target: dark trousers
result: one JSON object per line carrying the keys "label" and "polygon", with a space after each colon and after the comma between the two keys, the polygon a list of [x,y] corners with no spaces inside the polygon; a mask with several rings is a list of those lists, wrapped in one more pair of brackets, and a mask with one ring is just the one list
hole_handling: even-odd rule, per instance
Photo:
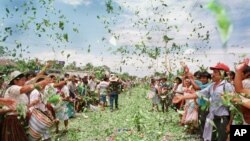
{"label": "dark trousers", "polygon": [[[215,116],[213,122],[214,120],[214,123],[217,128],[216,128],[216,132],[215,132],[213,132],[212,139],[212,140],[217,141],[226,141],[227,139],[226,126],[228,125],[229,121],[229,116]],[[217,131],[218,135],[218,137],[216,137],[216,133]]]}
{"label": "dark trousers", "polygon": [[115,108],[118,108],[118,94],[116,93],[111,93],[110,96],[110,109],[113,110],[113,104],[115,101]]}
{"label": "dark trousers", "polygon": [[162,112],[166,111],[167,113],[168,109],[168,105],[166,101],[166,98],[162,99],[161,97],[160,104],[161,102]]}
{"label": "dark trousers", "polygon": [[202,138],[205,124],[206,120],[206,118],[209,112],[205,110],[202,110],[200,106],[198,110],[198,117],[200,122],[199,123],[199,130],[200,128],[199,133],[201,138]]}

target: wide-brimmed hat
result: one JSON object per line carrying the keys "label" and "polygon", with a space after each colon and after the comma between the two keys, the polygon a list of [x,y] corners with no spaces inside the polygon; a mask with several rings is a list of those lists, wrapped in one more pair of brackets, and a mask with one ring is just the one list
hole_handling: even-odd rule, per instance
{"label": "wide-brimmed hat", "polygon": [[216,63],[218,64],[213,67],[210,67],[211,70],[224,70],[225,72],[229,72],[230,70],[228,66],[223,63]]}
{"label": "wide-brimmed hat", "polygon": [[109,81],[114,82],[118,81],[118,78],[115,76],[113,76],[109,78]]}
{"label": "wide-brimmed hat", "polygon": [[165,80],[166,82],[167,78],[166,77],[162,77],[158,80]]}
{"label": "wide-brimmed hat", "polygon": [[88,75],[89,74],[85,73],[84,72],[83,77],[87,77]]}
{"label": "wide-brimmed hat", "polygon": [[23,73],[19,71],[15,71],[10,74],[9,85],[12,85],[13,84],[13,80],[14,80],[19,77],[25,77],[24,73]]}
{"label": "wide-brimmed hat", "polygon": [[161,77],[157,76],[153,78],[155,81],[159,81],[161,79],[159,78]]}

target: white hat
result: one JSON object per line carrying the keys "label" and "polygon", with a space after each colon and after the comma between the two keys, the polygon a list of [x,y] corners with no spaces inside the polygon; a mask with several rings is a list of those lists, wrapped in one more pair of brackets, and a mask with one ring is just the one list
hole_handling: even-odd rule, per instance
{"label": "white hat", "polygon": [[83,77],[87,77],[88,75],[89,74],[85,73],[84,72]]}
{"label": "white hat", "polygon": [[109,81],[114,82],[118,81],[118,78],[116,76],[112,76],[109,80]]}
{"label": "white hat", "polygon": [[19,76],[23,75],[24,77],[24,73],[22,73],[19,71],[15,71],[10,74],[10,78],[9,85],[11,85],[14,79],[15,79]]}

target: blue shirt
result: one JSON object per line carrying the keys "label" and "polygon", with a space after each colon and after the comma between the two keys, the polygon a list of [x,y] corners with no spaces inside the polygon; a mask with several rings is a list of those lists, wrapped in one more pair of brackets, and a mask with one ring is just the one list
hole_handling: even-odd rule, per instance
{"label": "blue shirt", "polygon": [[[198,98],[197,101],[198,105],[201,106],[205,105],[206,103],[206,101],[202,98]],[[210,85],[212,84],[210,83],[202,84],[202,82],[199,86],[201,90],[202,90],[209,86]],[[198,85],[198,84],[197,83],[197,85]]]}
{"label": "blue shirt", "polygon": [[223,106],[222,99],[221,100],[221,95],[224,94],[224,90],[226,92],[234,92],[234,86],[230,83],[226,82],[228,81],[223,80],[221,83],[216,86],[215,90],[213,90],[213,88],[215,84],[214,82],[209,86],[202,90],[197,94],[199,98],[200,97],[204,96],[208,98],[209,98],[210,103],[209,112],[213,112],[214,115],[219,116],[227,116],[229,115],[229,111],[227,107]]}

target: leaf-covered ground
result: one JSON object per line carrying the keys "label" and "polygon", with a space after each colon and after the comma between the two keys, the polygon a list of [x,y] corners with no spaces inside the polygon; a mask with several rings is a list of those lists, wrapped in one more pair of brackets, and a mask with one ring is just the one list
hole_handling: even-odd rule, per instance
{"label": "leaf-covered ground", "polygon": [[[160,141],[165,138],[166,141],[183,140],[193,141],[198,140],[196,135],[185,134],[184,128],[178,125],[179,117],[177,113],[171,110],[167,113],[157,112],[149,112],[151,105],[150,101],[145,98],[148,90],[142,87],[137,87],[128,92],[124,93],[120,95],[119,100],[119,111],[110,112],[108,106],[105,111],[93,112],[84,112],[89,117],[85,119],[82,113],[81,113],[76,116],[76,118],[70,119],[68,132],[66,133],[61,132],[58,134],[53,133],[53,140],[62,141],[102,141],[115,139],[117,141]],[[61,129],[65,128],[61,124]],[[138,128],[140,128],[141,132],[138,132]]]}

